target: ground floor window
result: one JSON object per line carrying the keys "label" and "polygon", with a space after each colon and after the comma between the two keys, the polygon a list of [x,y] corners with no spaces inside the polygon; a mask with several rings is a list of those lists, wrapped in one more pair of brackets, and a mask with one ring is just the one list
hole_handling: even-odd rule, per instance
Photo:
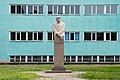
{"label": "ground floor window", "polygon": [[[111,63],[112,61],[112,63],[116,62],[119,63],[120,61],[120,56],[118,55],[119,56],[109,55],[111,56],[107,55],[103,55],[97,56],[99,55],[92,55],[94,56],[90,55],[92,56],[88,55],[90,56],[86,55],[88,56],[82,55],[84,56],[79,56],[73,55],[71,56],[67,55],[69,56],[64,56],[64,59],[65,63],[69,63],[67,62],[72,63],[85,63],[83,62],[88,63],[93,63],[91,62],[96,63],[102,62],[103,64],[104,62],[107,63]],[[23,55],[19,56],[20,55],[10,55],[9,57],[10,59],[9,60],[10,62],[23,63],[28,63],[26,62],[31,63],[35,63],[33,62],[37,63],[41,63],[44,62],[42,63],[46,62],[44,63],[54,62],[54,56],[50,55],[51,56],[47,55],[43,55],[45,56],[39,55],[32,55],[34,56],[31,55],[27,56]]]}

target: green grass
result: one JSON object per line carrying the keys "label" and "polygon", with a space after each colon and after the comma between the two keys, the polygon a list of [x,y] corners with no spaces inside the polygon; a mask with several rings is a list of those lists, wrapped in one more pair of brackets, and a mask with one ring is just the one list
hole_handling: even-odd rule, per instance
{"label": "green grass", "polygon": [[[120,79],[120,65],[65,65],[66,69],[74,71],[79,71],[77,72],[82,71],[87,73],[81,74],[78,75],[79,78],[92,79],[108,79],[106,80],[115,79]],[[51,69],[53,65],[0,65],[0,80],[34,80],[40,77],[41,76],[39,76],[34,73],[25,73],[23,72],[34,71],[44,71],[49,70]]]}

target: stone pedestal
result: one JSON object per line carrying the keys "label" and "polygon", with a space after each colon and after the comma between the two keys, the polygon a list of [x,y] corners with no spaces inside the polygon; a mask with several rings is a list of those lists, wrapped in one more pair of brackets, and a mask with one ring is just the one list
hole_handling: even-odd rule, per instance
{"label": "stone pedestal", "polygon": [[64,67],[64,39],[59,36],[55,35],[57,36],[54,36],[54,68],[53,66],[52,71],[45,71],[48,73],[71,73],[71,71],[67,71]]}

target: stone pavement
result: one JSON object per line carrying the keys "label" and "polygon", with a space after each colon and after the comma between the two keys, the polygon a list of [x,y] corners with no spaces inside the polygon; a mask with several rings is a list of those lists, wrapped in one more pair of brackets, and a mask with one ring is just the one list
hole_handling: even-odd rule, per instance
{"label": "stone pavement", "polygon": [[83,79],[77,78],[78,73],[79,74],[82,74],[86,72],[79,72],[65,73],[51,73],[39,72],[35,72],[36,74],[41,76],[41,78],[36,80],[85,80],[87,79]]}

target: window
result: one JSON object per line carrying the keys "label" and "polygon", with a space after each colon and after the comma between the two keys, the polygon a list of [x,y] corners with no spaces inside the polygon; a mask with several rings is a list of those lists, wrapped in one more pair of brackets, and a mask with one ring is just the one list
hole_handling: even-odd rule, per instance
{"label": "window", "polygon": [[22,4],[18,5],[20,4],[16,5],[9,5],[11,6],[10,9],[11,7],[10,11],[11,9],[11,14],[43,14],[43,5],[34,5],[30,4],[32,5]]}
{"label": "window", "polygon": [[78,56],[78,62],[82,62],[82,56]]}
{"label": "window", "polygon": [[43,40],[43,32],[38,32],[38,40]]}
{"label": "window", "polygon": [[20,40],[20,34],[21,36],[20,32],[17,32],[17,40]]}
{"label": "window", "polygon": [[70,40],[74,40],[74,33],[70,33]]}
{"label": "window", "polygon": [[11,14],[15,14],[15,5],[11,5]]}
{"label": "window", "polygon": [[54,39],[54,33],[52,32],[48,32],[47,35],[48,35],[47,39],[53,41]]}
{"label": "window", "polygon": [[115,56],[115,62],[119,62],[120,61],[120,57],[119,56]]}
{"label": "window", "polygon": [[[117,41],[117,32],[84,32],[84,41]],[[105,34],[106,34],[106,35],[105,36]]]}
{"label": "window", "polygon": [[32,5],[28,5],[28,14],[32,14],[33,12],[33,10]]}
{"label": "window", "polygon": [[64,15],[65,14],[70,15],[73,14],[71,15],[80,14],[80,5],[48,5],[48,14],[53,14]]}
{"label": "window", "polygon": [[43,14],[43,6],[41,4],[39,7],[39,14]]}
{"label": "window", "polygon": [[43,56],[43,62],[47,62],[47,56]]}
{"label": "window", "polygon": [[117,5],[111,5],[111,14],[116,14],[117,12]]}
{"label": "window", "polygon": [[65,32],[65,41],[79,41],[79,32]]}
{"label": "window", "polygon": [[22,14],[26,14],[26,5],[22,5],[21,8],[22,6]]}
{"label": "window", "polygon": [[83,56],[83,62],[91,62],[91,56]]}
{"label": "window", "polygon": [[10,56],[10,62],[14,62],[14,56]]}
{"label": "window", "polygon": [[103,41],[104,39],[104,33],[102,32],[98,32],[97,35],[97,41]]}
{"label": "window", "polygon": [[104,14],[104,5],[98,5],[97,8],[97,14]]}
{"label": "window", "polygon": [[21,62],[25,62],[25,56],[21,56]]}
{"label": "window", "polygon": [[71,56],[71,62],[75,62],[76,60],[76,56]]}
{"label": "window", "polygon": [[28,40],[33,40],[33,33],[32,32],[28,32]]}
{"label": "window", "polygon": [[91,33],[89,32],[85,32],[84,35],[84,40],[91,40]]}
{"label": "window", "polygon": [[97,56],[93,56],[93,62],[97,62]]}
{"label": "window", "polygon": [[49,56],[49,62],[53,62],[53,56]]}
{"label": "window", "polygon": [[70,62],[70,56],[66,56],[66,62]]}
{"label": "window", "polygon": [[14,40],[15,40],[16,36],[16,33],[15,32],[11,32],[10,36],[11,34],[11,38],[9,39]]}
{"label": "window", "polygon": [[21,40],[26,40],[26,32],[21,32]]}
{"label": "window", "polygon": [[17,14],[21,14],[21,5],[17,5]]}
{"label": "window", "polygon": [[110,40],[110,33],[106,33],[106,40]]}
{"label": "window", "polygon": [[91,15],[91,6],[89,5],[85,5],[85,15]]}
{"label": "window", "polygon": [[16,61],[14,62],[20,62],[20,56],[16,56],[15,59],[16,57]]}
{"label": "window", "polygon": [[34,6],[34,14],[38,14],[38,9],[37,11],[38,7],[39,6]]}
{"label": "window", "polygon": [[118,11],[117,10],[118,7],[117,6],[119,5],[115,4],[107,4],[105,5],[85,5],[84,7],[85,11],[84,14],[87,15],[97,15],[110,14],[117,14]]}
{"label": "window", "polygon": [[58,14],[63,14],[63,7],[64,6],[60,5],[58,7]]}
{"label": "window", "polygon": [[10,40],[13,41],[39,41],[43,40],[43,32],[10,32]]}
{"label": "window", "polygon": [[99,56],[99,62],[104,62],[104,56]]}
{"label": "window", "polygon": [[111,41],[117,41],[117,33],[115,32],[111,32]]}
{"label": "window", "polygon": [[70,10],[69,5],[65,5],[65,14],[69,14],[70,12]]}
{"label": "window", "polygon": [[106,57],[105,61],[106,59],[106,62],[114,62],[114,56],[104,56]]}
{"label": "window", "polygon": [[52,5],[48,5],[48,14],[53,14],[52,7]]}
{"label": "window", "polygon": [[41,56],[33,56],[33,62],[41,62]]}
{"label": "window", "polygon": [[37,34],[38,33],[34,32],[34,40],[37,40]]}
{"label": "window", "polygon": [[32,56],[27,56],[27,62],[32,62]]}

